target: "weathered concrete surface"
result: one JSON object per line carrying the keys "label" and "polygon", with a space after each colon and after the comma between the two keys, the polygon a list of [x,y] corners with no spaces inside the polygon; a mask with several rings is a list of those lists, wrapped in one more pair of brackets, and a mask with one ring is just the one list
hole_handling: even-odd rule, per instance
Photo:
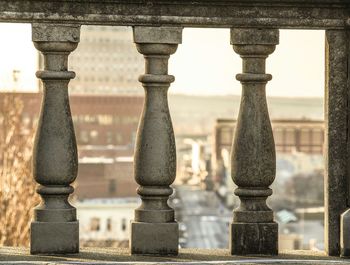
{"label": "weathered concrete surface", "polygon": [[278,255],[278,224],[273,222],[267,223],[238,223],[232,222],[230,229],[231,238],[230,243],[231,254],[234,255],[236,254],[241,255],[250,255],[253,253],[259,253],[273,255]]}
{"label": "weathered concrete surface", "polygon": [[252,256],[248,257],[238,256],[231,256],[229,249],[180,249],[178,256],[159,257],[138,255],[130,255],[128,249],[124,248],[83,248],[79,254],[49,256],[41,255],[29,255],[29,250],[22,248],[14,248],[4,247],[0,249],[0,264],[12,264],[26,262],[30,264],[38,264],[41,262],[46,265],[65,264],[94,264],[147,264],[234,264],[310,264],[318,265],[325,264],[350,264],[350,260],[333,257],[329,257],[320,252],[304,251],[297,251],[280,253],[280,255],[272,257],[264,256]]}
{"label": "weathered concrete surface", "polygon": [[330,30],[326,32],[326,50],[325,103],[325,181],[324,185],[325,193],[325,248],[329,255],[339,255],[340,251],[340,215],[346,210],[347,206],[348,153],[347,149],[348,142],[347,138],[349,109],[348,108],[348,55],[348,45],[349,41],[346,31],[338,30]]}
{"label": "weathered concrete surface", "polygon": [[43,81],[43,95],[41,111],[35,139],[33,154],[33,175],[36,182],[41,185],[36,189],[42,198],[42,203],[34,209],[34,220],[31,225],[31,254],[46,253],[75,253],[79,251],[79,224],[76,218],[76,210],[68,201],[68,197],[74,190],[70,184],[77,178],[78,162],[76,139],[70,109],[68,93],[68,82],[76,76],[74,72],[67,71],[68,55],[77,47],[79,40],[80,26],[73,25],[32,24],[32,38],[35,46],[44,56],[44,69],[36,73],[37,77]]}
{"label": "weathered concrete surface", "polygon": [[135,210],[135,218],[131,228],[131,241],[130,246],[132,254],[176,255],[178,251],[178,225],[174,218],[174,211],[167,203],[169,197],[173,191],[170,185],[174,182],[176,175],[176,154],[175,139],[168,104],[167,93],[170,83],[174,81],[174,77],[168,74],[168,59],[176,50],[182,39],[182,28],[170,27],[134,27],[134,40],[138,50],[145,58],[145,73],[138,78],[145,90],[145,102],[137,133],[134,158],[134,172],[136,182],[140,185],[137,191],[141,198],[142,202],[141,206]]}
{"label": "weathered concrete surface", "polygon": [[278,225],[274,221],[272,210],[266,205],[266,199],[273,193],[269,186],[274,182],[276,171],[276,157],[274,140],[267,105],[265,87],[267,82],[273,77],[265,72],[265,60],[274,50],[279,41],[279,31],[274,29],[231,29],[231,43],[235,52],[239,54],[243,61],[243,73],[235,76],[242,84],[242,94],[240,107],[231,154],[231,173],[233,181],[238,187],[234,194],[240,197],[240,206],[233,211],[233,220],[230,231],[231,235],[230,246],[232,254],[244,255],[255,254],[263,254],[276,255],[278,251]]}
{"label": "weathered concrete surface", "polygon": [[147,1],[141,0],[120,1],[116,0],[88,0],[84,1],[60,0],[0,0],[0,21],[13,22],[35,22],[44,21],[48,22],[92,24],[123,25],[145,25],[152,26],[156,25],[189,26],[204,27],[208,26],[223,27],[250,27],[254,26],[280,28],[343,28],[349,16],[349,1],[343,0],[228,0],[209,1],[205,0],[196,1],[192,0],[187,1],[181,0],[151,0]]}
{"label": "weathered concrete surface", "polygon": [[178,223],[174,221],[173,223],[155,223],[133,222],[131,224],[131,233],[130,248],[132,254],[142,254],[165,255],[177,255],[178,253],[179,232]]}
{"label": "weathered concrete surface", "polygon": [[79,253],[79,225],[78,220],[74,222],[33,222],[31,225],[31,251],[33,254],[42,253],[63,253],[61,254],[70,253]]}

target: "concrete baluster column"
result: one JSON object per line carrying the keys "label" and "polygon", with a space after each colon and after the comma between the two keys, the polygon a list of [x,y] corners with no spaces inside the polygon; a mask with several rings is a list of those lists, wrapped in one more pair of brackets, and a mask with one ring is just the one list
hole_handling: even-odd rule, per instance
{"label": "concrete baluster column", "polygon": [[68,201],[68,197],[73,192],[73,188],[70,184],[76,179],[78,166],[76,139],[71,115],[68,94],[68,82],[75,77],[75,72],[67,71],[68,55],[78,46],[80,31],[80,26],[74,25],[32,24],[32,39],[36,48],[44,55],[44,69],[35,73],[43,82],[43,96],[40,117],[35,140],[33,159],[33,174],[36,181],[39,185],[37,191],[42,198],[42,203],[34,209],[34,220],[31,225],[31,254],[38,254],[79,253],[79,226],[76,216],[76,209]]}
{"label": "concrete baluster column", "polygon": [[174,135],[168,106],[167,93],[170,83],[174,81],[174,77],[168,74],[168,59],[176,50],[182,38],[182,28],[170,27],[134,27],[133,32],[137,50],[145,57],[145,73],[138,78],[145,90],[145,102],[138,129],[134,160],[135,181],[140,185],[137,191],[141,198],[142,202],[141,206],[135,210],[135,218],[131,225],[131,235],[130,246],[132,254],[176,255],[178,251],[178,225],[174,218],[174,211],[167,203],[169,197],[173,191],[170,186],[176,178],[176,152]]}
{"label": "concrete baluster column", "polygon": [[273,77],[265,72],[265,59],[274,51],[279,39],[279,31],[273,29],[269,30],[251,29],[231,29],[231,43],[235,52],[239,54],[243,60],[243,73],[236,76],[242,85],[242,94],[238,120],[231,155],[233,181],[238,187],[235,191],[235,195],[239,196],[241,202],[239,207],[233,211],[233,221],[231,228],[230,250],[232,254],[239,255],[260,254],[275,255],[278,251],[278,225],[274,222],[273,213],[266,203],[267,197],[271,195],[273,191],[268,187],[274,182],[276,165],[275,148],[273,135],[268,112],[265,90],[266,83]]}

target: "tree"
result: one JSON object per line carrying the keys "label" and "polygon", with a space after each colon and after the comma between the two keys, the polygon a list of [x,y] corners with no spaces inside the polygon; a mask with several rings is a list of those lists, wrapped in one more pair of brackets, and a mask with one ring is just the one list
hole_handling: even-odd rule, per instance
{"label": "tree", "polygon": [[35,183],[32,176],[31,168],[31,164],[33,141],[33,127],[22,122],[23,101],[16,95],[12,93],[0,93],[0,179],[1,183],[0,188],[0,245],[15,246],[29,246],[29,232],[33,211],[33,207],[38,204],[39,198],[35,191]]}

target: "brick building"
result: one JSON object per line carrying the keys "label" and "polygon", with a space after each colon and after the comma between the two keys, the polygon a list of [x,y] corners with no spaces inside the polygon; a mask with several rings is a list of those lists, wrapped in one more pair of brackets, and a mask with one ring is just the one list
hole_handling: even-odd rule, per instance
{"label": "brick building", "polygon": [[[322,154],[324,139],[324,121],[307,120],[297,119],[299,120],[285,119],[277,119],[272,121],[272,126],[276,151],[278,153],[289,153],[293,151],[302,152],[310,154]],[[222,148],[231,148],[237,120],[223,119],[217,119],[214,131],[214,155],[220,156]]]}
{"label": "brick building", "polygon": [[[78,146],[84,150],[86,146],[95,146],[95,148],[90,148],[98,150],[97,146],[112,146],[116,149],[122,150],[131,149],[134,143],[139,117],[142,109],[143,101],[143,96],[137,96],[101,95],[78,95],[74,94],[70,96],[70,103]],[[36,123],[39,117],[41,101],[41,93],[15,93],[24,101],[23,122],[28,125],[32,123]],[[110,156],[107,150],[105,154],[101,153],[101,156]]]}
{"label": "brick building", "polygon": [[[310,154],[322,155],[324,140],[324,122],[322,121],[297,119],[299,120],[283,119],[276,119],[271,122],[274,137],[276,152],[285,154],[295,152],[300,152]],[[219,168],[223,163],[222,153],[226,152],[230,153],[237,120],[229,119],[218,119],[215,126],[212,158],[214,168]]]}
{"label": "brick building", "polygon": [[[136,184],[133,177],[133,160],[134,144],[138,121],[142,109],[143,101],[143,97],[139,96],[95,95],[80,95],[74,94],[70,96],[71,109],[78,147],[79,159],[79,164],[78,177],[76,183],[76,194],[78,199],[90,198],[121,197],[125,197],[136,196]],[[39,116],[41,97],[41,93],[16,93],[16,95],[22,99],[24,104],[22,122],[28,126],[36,126]],[[2,92],[0,96],[6,95]]]}
{"label": "brick building", "polygon": [[99,157],[91,158],[86,157],[79,160],[79,174],[77,182],[75,194],[79,199],[98,198],[130,197],[136,197],[136,191],[137,185],[133,176],[133,159],[130,155],[129,157],[103,158]]}

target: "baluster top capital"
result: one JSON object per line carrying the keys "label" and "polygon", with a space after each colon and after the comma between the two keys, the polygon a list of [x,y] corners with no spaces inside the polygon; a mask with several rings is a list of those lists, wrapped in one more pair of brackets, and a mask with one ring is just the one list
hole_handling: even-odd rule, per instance
{"label": "baluster top capital", "polygon": [[277,29],[268,29],[248,28],[231,28],[231,44],[234,45],[275,45],[279,44],[279,30]]}
{"label": "baluster top capital", "polygon": [[147,43],[168,44],[181,44],[182,42],[182,27],[150,27],[140,26],[137,26],[133,27],[133,32],[134,42],[137,43]]}
{"label": "baluster top capital", "polygon": [[32,42],[67,42],[78,43],[80,40],[80,24],[68,24],[36,23],[32,23]]}

